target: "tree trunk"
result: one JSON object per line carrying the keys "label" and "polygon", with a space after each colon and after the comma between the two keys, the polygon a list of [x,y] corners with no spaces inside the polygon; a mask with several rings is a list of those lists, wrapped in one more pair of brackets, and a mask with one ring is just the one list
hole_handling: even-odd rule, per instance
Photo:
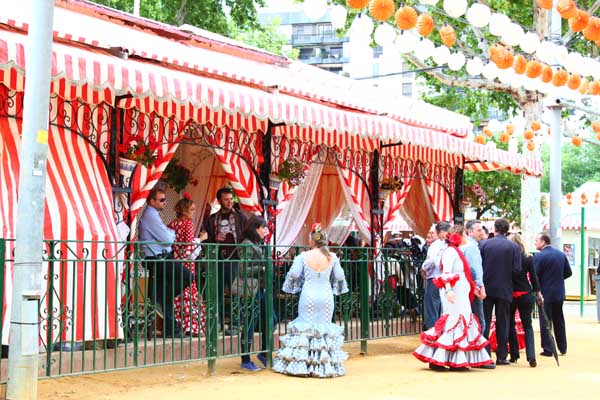
{"label": "tree trunk", "polygon": [[[521,184],[521,222],[522,238],[528,252],[534,250],[533,244],[536,234],[543,230],[542,222],[540,182],[540,178],[526,175],[522,175]],[[540,94],[533,95],[530,91],[529,101],[519,104],[524,111],[524,115],[528,126],[532,120],[540,120],[543,108],[542,97]],[[539,148],[534,151],[539,157]],[[523,152],[528,152],[524,145]],[[545,135],[545,132],[539,132],[539,134]]]}
{"label": "tree trunk", "polygon": [[188,8],[187,7],[187,0],[182,0],[180,6],[178,10],[175,18],[176,20],[177,26],[180,26],[184,24],[186,19],[189,12]]}

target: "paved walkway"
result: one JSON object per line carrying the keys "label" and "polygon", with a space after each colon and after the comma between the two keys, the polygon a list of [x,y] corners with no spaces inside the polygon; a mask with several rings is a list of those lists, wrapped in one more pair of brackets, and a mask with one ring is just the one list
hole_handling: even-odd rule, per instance
{"label": "paved walkway", "polygon": [[[194,363],[45,380],[41,381],[39,387],[40,399],[132,399],[155,400],[242,399],[246,400],[295,399],[311,400],[324,399],[445,399],[483,399],[487,400],[516,398],[531,399],[595,399],[600,391],[600,323],[587,315],[582,319],[578,317],[578,308],[573,309],[569,304],[567,325],[569,345],[567,355],[559,357],[561,366],[557,366],[553,358],[538,357],[538,368],[530,368],[526,362],[524,354],[517,364],[490,370],[475,369],[467,372],[433,372],[409,354],[418,344],[418,337],[397,338],[370,342],[368,356],[359,355],[359,343],[346,344],[345,348],[352,355],[345,365],[349,373],[346,377],[324,380],[288,377],[265,370],[256,373],[240,372],[238,359],[219,360],[217,376],[208,376],[206,363]],[[539,335],[536,331],[536,343],[539,351]]]}

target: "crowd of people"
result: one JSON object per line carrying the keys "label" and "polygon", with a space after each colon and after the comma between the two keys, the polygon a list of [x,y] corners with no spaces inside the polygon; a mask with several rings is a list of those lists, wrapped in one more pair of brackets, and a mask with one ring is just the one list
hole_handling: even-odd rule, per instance
{"label": "crowd of people", "polygon": [[[519,352],[515,321],[520,318],[525,336],[526,358],[532,368],[537,365],[532,322],[532,314],[536,301],[551,321],[560,354],[567,354],[567,343],[562,304],[565,298],[564,280],[572,274],[564,254],[550,246],[550,237],[543,232],[538,235],[534,244],[539,253],[531,257],[517,233],[509,233],[509,223],[502,218],[494,222],[494,232],[488,234],[480,221],[469,221],[463,226],[440,221],[428,235],[423,246],[417,240],[406,247],[410,255],[421,264],[420,273],[410,280],[423,291],[423,320],[422,345],[412,354],[435,370],[460,370],[472,367],[487,368],[518,362]],[[264,242],[267,223],[263,218],[256,216],[247,217],[234,207],[233,192],[229,187],[217,191],[218,211],[204,217],[203,229],[196,236],[193,222],[196,206],[188,195],[175,204],[176,219],[166,225],[158,213],[164,209],[167,198],[163,186],[157,185],[150,192],[145,210],[140,220],[138,238],[142,243],[145,266],[151,277],[147,294],[164,315],[162,333],[166,338],[204,335],[206,308],[199,292],[195,259],[204,241],[218,245],[218,293],[220,299],[235,298],[244,300],[238,308],[219,306],[218,325],[227,334],[240,334],[241,368],[252,371],[261,369],[249,358],[254,346],[254,331],[262,332],[257,358],[262,367],[267,366],[265,266]],[[314,224],[309,235],[310,250],[295,254],[281,290],[293,294],[299,293],[298,317],[287,324],[287,334],[279,338],[281,347],[274,358],[273,370],[284,374],[321,377],[344,376],[343,362],[347,356],[341,349],[344,339],[341,326],[332,323],[334,308],[333,296],[349,292],[339,257],[329,250],[327,236],[319,224]],[[399,300],[416,314],[418,303],[410,284],[398,284]],[[549,333],[541,326],[542,356],[553,356],[553,343]],[[494,364],[489,339],[494,316],[496,360]],[[386,241],[387,252],[393,250],[393,241]],[[411,269],[400,274],[411,277]]]}

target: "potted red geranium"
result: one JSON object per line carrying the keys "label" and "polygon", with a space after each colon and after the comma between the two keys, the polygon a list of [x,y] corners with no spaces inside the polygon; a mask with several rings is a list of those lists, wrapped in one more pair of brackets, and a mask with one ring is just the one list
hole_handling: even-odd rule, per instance
{"label": "potted red geranium", "polygon": [[149,167],[155,162],[157,155],[158,143],[153,135],[144,138],[144,137],[136,135],[127,135],[123,143],[118,145],[119,158],[121,174],[125,176],[130,176],[137,163],[141,164],[145,167]]}

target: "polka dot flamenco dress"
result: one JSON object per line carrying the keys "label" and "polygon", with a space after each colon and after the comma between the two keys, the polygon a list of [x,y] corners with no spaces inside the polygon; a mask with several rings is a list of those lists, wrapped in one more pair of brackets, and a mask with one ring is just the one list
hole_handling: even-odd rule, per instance
{"label": "polka dot flamenco dress", "polygon": [[304,255],[300,254],[296,257],[283,285],[282,290],[288,293],[300,293],[297,318],[288,324],[286,335],[279,338],[281,347],[276,354],[273,364],[273,370],[280,373],[297,376],[328,377],[333,377],[345,375],[345,370],[342,364],[347,358],[347,354],[341,348],[344,340],[342,327],[331,322],[334,309],[333,295],[340,295],[349,291],[344,277],[344,273],[336,256],[332,255],[330,266],[322,272],[313,271],[305,262]]}

